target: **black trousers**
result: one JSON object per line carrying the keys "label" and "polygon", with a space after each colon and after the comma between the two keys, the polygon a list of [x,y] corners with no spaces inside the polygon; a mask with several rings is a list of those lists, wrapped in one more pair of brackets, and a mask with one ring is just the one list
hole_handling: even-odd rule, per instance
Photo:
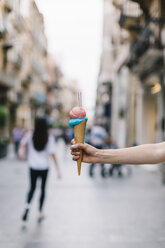
{"label": "black trousers", "polygon": [[41,191],[39,203],[39,208],[40,212],[42,210],[45,197],[45,190],[47,178],[48,173],[48,169],[44,170],[37,170],[30,168],[30,187],[27,197],[27,202],[28,204],[32,202],[31,201],[33,197],[36,187],[37,179],[40,178],[41,180]]}
{"label": "black trousers", "polygon": [[18,152],[20,141],[15,141],[14,144],[15,153],[17,156]]}

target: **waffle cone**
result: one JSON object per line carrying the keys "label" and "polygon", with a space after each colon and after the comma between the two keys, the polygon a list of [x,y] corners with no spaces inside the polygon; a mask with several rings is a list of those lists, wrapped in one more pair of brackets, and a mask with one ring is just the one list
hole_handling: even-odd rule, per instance
{"label": "waffle cone", "polygon": [[[83,121],[79,124],[74,126],[74,138],[76,143],[84,143],[85,132],[86,122],[85,120]],[[83,150],[80,150],[80,157],[77,161],[78,175],[80,175],[81,170],[82,154],[83,156],[82,151]]]}

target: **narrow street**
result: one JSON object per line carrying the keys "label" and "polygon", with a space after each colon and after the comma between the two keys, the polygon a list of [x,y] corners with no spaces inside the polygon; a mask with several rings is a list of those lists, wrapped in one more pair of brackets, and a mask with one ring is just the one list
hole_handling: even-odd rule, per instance
{"label": "narrow street", "polygon": [[69,150],[64,152],[63,143],[58,143],[58,158],[62,173],[62,180],[56,179],[56,173],[52,164],[49,176],[45,209],[45,218],[42,223],[37,223],[37,202],[39,195],[39,190],[35,194],[29,219],[25,227],[22,225],[21,218],[28,186],[27,167],[25,162],[21,162],[16,160],[11,152],[9,157],[0,161],[0,203],[0,247],[3,248],[100,248],[165,248],[165,188],[161,185],[159,173],[155,172],[153,173],[145,170],[139,166],[133,167],[133,172],[131,176],[122,178],[108,178],[102,179],[99,174],[99,168],[96,168],[96,174],[94,179],[88,178],[88,166],[84,164],[80,178],[77,175],[77,169],[69,154]]}

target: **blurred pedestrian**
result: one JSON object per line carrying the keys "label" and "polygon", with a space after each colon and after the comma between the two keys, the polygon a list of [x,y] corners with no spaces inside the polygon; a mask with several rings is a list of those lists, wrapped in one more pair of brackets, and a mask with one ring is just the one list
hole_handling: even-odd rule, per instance
{"label": "blurred pedestrian", "polygon": [[91,129],[90,128],[86,130],[85,138],[85,142],[90,144],[90,139],[91,133]]}
{"label": "blurred pedestrian", "polygon": [[20,142],[23,137],[25,133],[25,130],[22,126],[20,122],[16,127],[13,128],[12,133],[12,138],[14,145],[15,154],[17,155],[18,154],[18,150]]}
{"label": "blurred pedestrian", "polygon": [[[102,149],[104,147],[106,138],[107,138],[107,133],[101,121],[100,121],[95,124],[97,125],[94,125],[91,129],[89,143],[99,149]],[[94,176],[94,171],[95,163],[91,163],[89,170],[89,174],[91,178],[92,177]],[[104,163],[100,163],[101,167],[101,176],[104,177],[105,177],[105,172]]]}
{"label": "blurred pedestrian", "polygon": [[[109,175],[112,176],[116,170],[116,173],[117,171],[118,176],[122,176],[122,164],[111,164],[109,170]],[[117,145],[115,143],[112,139],[113,138],[109,137],[106,139],[106,148],[109,149],[118,149]]]}
{"label": "blurred pedestrian", "polygon": [[57,152],[56,149],[55,138],[51,135],[48,134],[48,129],[46,121],[46,119],[42,118],[37,118],[35,122],[35,126],[34,131],[30,133],[30,132],[26,134],[24,138],[22,140],[20,146],[27,146],[27,158],[29,167],[30,181],[30,187],[29,191],[27,195],[26,203],[24,211],[22,218],[23,222],[27,220],[31,204],[32,199],[36,188],[37,181],[40,177],[41,181],[41,191],[38,209],[39,207],[39,220],[40,220],[44,217],[43,212],[43,206],[45,198],[45,194],[46,184],[49,168],[49,158],[50,156],[53,160],[57,170],[58,177],[60,177],[60,172],[56,158],[55,153]]}
{"label": "blurred pedestrian", "polygon": [[69,145],[71,140],[73,137],[73,133],[71,128],[63,130],[63,132],[62,137],[66,146],[68,146]]}

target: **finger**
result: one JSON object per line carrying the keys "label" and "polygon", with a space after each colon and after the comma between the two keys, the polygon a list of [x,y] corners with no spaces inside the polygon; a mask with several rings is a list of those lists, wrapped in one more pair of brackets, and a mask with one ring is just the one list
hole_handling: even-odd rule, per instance
{"label": "finger", "polygon": [[81,157],[79,156],[73,156],[72,160],[73,159],[75,161],[76,161]]}
{"label": "finger", "polygon": [[72,146],[73,145],[75,144],[75,140],[73,138],[71,141]]}
{"label": "finger", "polygon": [[77,151],[78,153],[79,149],[73,149],[71,145],[70,150],[76,152]]}
{"label": "finger", "polygon": [[80,152],[80,149],[74,149],[75,152]]}
{"label": "finger", "polygon": [[72,151],[73,150],[78,149],[85,149],[86,145],[82,143],[78,143],[71,146]]}
{"label": "finger", "polygon": [[71,155],[80,156],[80,152],[76,151],[71,151]]}

